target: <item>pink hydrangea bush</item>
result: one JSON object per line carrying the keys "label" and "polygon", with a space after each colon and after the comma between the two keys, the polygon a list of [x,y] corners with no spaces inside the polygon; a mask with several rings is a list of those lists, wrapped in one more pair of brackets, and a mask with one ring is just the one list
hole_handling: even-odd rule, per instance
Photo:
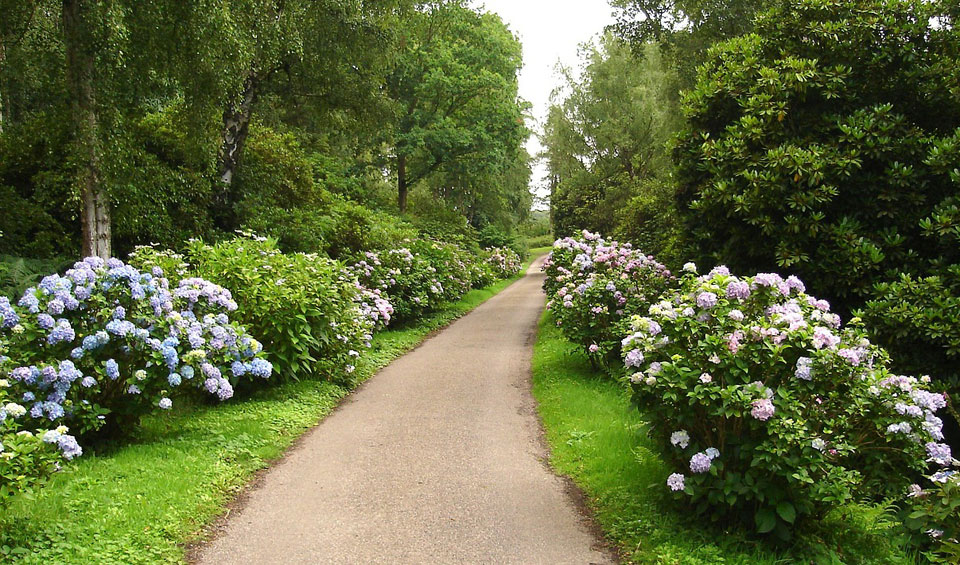
{"label": "pink hydrangea bush", "polygon": [[602,362],[615,360],[619,357],[622,326],[633,315],[643,311],[673,284],[673,276],[665,266],[626,244],[604,240],[597,235],[585,231],[581,237],[559,239],[545,265],[547,276],[545,284],[549,299],[548,306],[566,337],[582,346],[593,360]]}
{"label": "pink hydrangea bush", "polygon": [[509,248],[503,247],[502,248],[494,247],[483,250],[482,254],[483,260],[482,264],[488,268],[492,273],[494,280],[509,278],[519,274],[522,264],[521,258],[516,252]]}
{"label": "pink hydrangea bush", "polygon": [[930,454],[945,449],[938,410],[946,404],[942,395],[928,391],[925,380],[890,373],[886,352],[871,343],[856,323],[844,327],[826,302],[807,295],[800,279],[767,273],[739,279],[721,266],[702,276],[688,263],[677,292],[650,306],[645,314],[634,316],[622,340],[623,358],[637,405],[647,414],[667,460],[675,468],[666,485],[700,512],[722,520],[749,518],[762,533],[775,530],[786,536],[796,521],[821,515],[831,507],[861,496],[881,496],[903,489],[908,476],[923,469]]}

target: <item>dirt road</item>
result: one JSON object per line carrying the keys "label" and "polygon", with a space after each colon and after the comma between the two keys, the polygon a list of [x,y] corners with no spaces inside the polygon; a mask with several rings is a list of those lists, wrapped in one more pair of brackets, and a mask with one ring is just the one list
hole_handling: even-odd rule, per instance
{"label": "dirt road", "polygon": [[544,306],[538,261],[525,277],[376,375],[315,429],[282,462],[270,470],[239,511],[233,513],[218,536],[200,551],[200,563],[215,565],[235,564],[378,563],[469,563],[580,564],[613,562],[578,509],[567,483],[553,475],[543,461],[546,457],[529,385],[529,369],[537,321]]}

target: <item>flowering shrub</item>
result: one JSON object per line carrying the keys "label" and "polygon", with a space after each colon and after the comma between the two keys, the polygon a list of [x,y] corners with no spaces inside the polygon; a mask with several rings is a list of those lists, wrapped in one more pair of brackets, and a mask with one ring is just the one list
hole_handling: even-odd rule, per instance
{"label": "flowering shrub", "polygon": [[696,510],[724,519],[750,516],[760,532],[789,533],[788,525],[806,516],[819,516],[830,507],[859,495],[879,495],[903,488],[906,475],[923,469],[927,458],[943,452],[941,421],[934,413],[945,405],[944,396],[928,391],[924,380],[889,373],[887,353],[869,342],[857,324],[841,328],[839,316],[831,313],[827,303],[805,294],[802,281],[769,273],[739,279],[720,266],[704,276],[697,276],[695,266],[687,264],[678,292],[649,307],[648,315],[632,318],[631,333],[622,340],[624,364],[629,372],[636,403],[645,410],[664,449],[665,458],[678,468],[667,481],[668,487],[693,503]]}
{"label": "flowering shrub", "polygon": [[378,292],[364,290],[353,277],[332,260],[312,254],[283,254],[277,249],[275,240],[244,235],[212,246],[197,240],[190,241],[183,256],[146,247],[138,248],[130,260],[145,266],[164,265],[186,276],[202,276],[232,290],[239,306],[235,314],[266,346],[266,357],[276,368],[280,380],[314,377],[337,379],[353,373],[360,350],[369,345],[374,327],[388,322],[393,312],[389,302]]}
{"label": "flowering shrub", "polygon": [[548,274],[545,284],[550,299],[548,306],[554,314],[560,327],[568,339],[583,346],[594,360],[609,360],[618,358],[623,323],[636,313],[642,312],[672,284],[672,275],[663,265],[626,244],[605,241],[596,234],[584,231],[582,238],[564,238],[557,241],[544,267]]}
{"label": "flowering shrub", "polygon": [[477,262],[455,245],[425,240],[415,240],[408,243],[406,247],[379,252],[367,252],[362,260],[353,265],[350,270],[365,287],[377,290],[393,305],[395,317],[401,320],[409,320],[435,309],[443,302],[457,299],[469,290],[474,280],[483,280],[483,275],[476,270]]}
{"label": "flowering shrub", "polygon": [[522,261],[519,255],[512,249],[505,247],[494,247],[485,250],[483,264],[490,268],[495,279],[504,279],[512,277],[518,274],[522,266]]}
{"label": "flowering shrub", "polygon": [[113,432],[124,431],[149,410],[171,408],[173,392],[183,385],[203,389],[224,401],[233,395],[233,386],[240,377],[264,379],[271,375],[270,364],[257,356],[262,347],[239,325],[231,321],[227,313],[238,308],[228,290],[202,279],[186,279],[173,289],[160,268],[143,273],[117,259],[89,258],[77,263],[63,275],[50,275],[24,293],[16,308],[4,299],[0,305],[3,332],[8,348],[10,394],[29,407],[25,428],[36,430],[52,422],[66,422],[83,435],[109,424]]}
{"label": "flowering shrub", "polygon": [[928,478],[931,486],[926,489],[917,484],[910,485],[907,496],[910,501],[908,514],[905,521],[908,526],[921,533],[930,541],[933,547],[927,557],[933,562],[956,563],[960,562],[960,473],[956,469],[960,464],[952,455],[948,447],[940,446],[937,453],[931,454],[931,461],[943,467]]}
{"label": "flowering shrub", "polygon": [[[49,476],[57,470],[62,459],[70,459],[83,453],[74,437],[66,433],[68,429],[64,426],[52,431],[41,430],[36,433],[22,429],[21,423],[26,419],[27,408],[16,402],[8,395],[10,384],[8,379],[0,379],[0,509],[3,509],[10,498],[20,493],[28,493],[43,485]],[[0,369],[9,369],[9,358],[0,358]]]}

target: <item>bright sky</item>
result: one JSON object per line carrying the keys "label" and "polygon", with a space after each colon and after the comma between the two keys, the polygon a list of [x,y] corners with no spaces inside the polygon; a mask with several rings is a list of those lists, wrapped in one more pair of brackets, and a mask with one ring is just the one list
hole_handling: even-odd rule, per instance
{"label": "bright sky", "polygon": [[[529,125],[537,132],[545,117],[551,92],[559,83],[555,68],[558,63],[575,68],[579,66],[578,46],[602,32],[605,26],[613,23],[612,10],[606,0],[475,0],[475,4],[485,6],[487,10],[498,13],[504,21],[523,43],[524,66],[519,79],[520,96],[533,104],[533,114],[538,123]],[[543,180],[546,173],[545,166],[536,166],[532,182],[538,194],[545,195]],[[541,147],[535,135],[528,143],[528,149],[534,156],[540,151]]]}

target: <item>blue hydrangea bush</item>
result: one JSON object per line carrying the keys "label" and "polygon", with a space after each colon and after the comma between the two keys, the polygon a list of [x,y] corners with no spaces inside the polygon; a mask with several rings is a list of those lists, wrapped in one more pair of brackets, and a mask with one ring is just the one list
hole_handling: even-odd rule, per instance
{"label": "blue hydrangea bush", "polygon": [[769,274],[740,278],[719,267],[702,276],[688,263],[677,291],[650,305],[645,315],[634,316],[621,344],[635,403],[646,413],[666,459],[675,468],[666,485],[695,510],[719,520],[749,519],[759,531],[788,536],[795,522],[821,516],[832,507],[863,496],[878,497],[901,492],[910,474],[922,471],[929,457],[940,457],[950,448],[943,444],[942,422],[935,413],[946,405],[944,396],[928,390],[929,379],[895,375],[888,368],[889,359],[882,349],[870,343],[862,327],[854,323],[844,327],[826,302],[807,295],[800,279]]}
{"label": "blue hydrangea bush", "polygon": [[[35,432],[24,428],[28,409],[16,399],[10,396],[10,379],[0,379],[0,510],[4,509],[8,501],[14,496],[24,493],[30,494],[42,486],[52,474],[58,470],[62,461],[71,459],[82,454],[82,449],[66,427],[62,426],[52,430],[39,429]],[[0,362],[0,370],[9,370],[9,357]],[[0,351],[6,351],[5,346],[0,339]]]}
{"label": "blue hydrangea bush", "polygon": [[581,237],[558,239],[544,267],[548,274],[545,284],[549,299],[548,306],[565,336],[573,342],[583,346],[593,360],[604,363],[619,359],[621,334],[625,323],[635,314],[644,310],[673,284],[674,277],[665,266],[627,244],[604,240],[599,235],[584,231]]}
{"label": "blue hydrangea bush", "polygon": [[374,329],[390,321],[395,309],[381,292],[360,285],[354,276],[336,261],[314,254],[280,253],[275,240],[242,233],[237,238],[213,244],[191,239],[183,254],[146,247],[138,248],[131,257],[132,262],[145,267],[160,266],[186,277],[204,277],[230,290],[238,305],[233,316],[264,344],[265,356],[275,368],[274,382],[311,378],[342,380],[350,378],[362,350],[370,345]]}
{"label": "blue hydrangea bush", "polygon": [[261,357],[261,345],[229,316],[238,307],[228,290],[200,278],[185,279],[173,287],[159,267],[145,273],[117,259],[89,258],[77,263],[63,275],[54,274],[43,278],[38,286],[27,289],[16,306],[4,304],[2,331],[10,367],[5,373],[10,384],[10,393],[28,408],[26,428],[35,430],[52,423],[64,423],[84,436],[107,425],[112,432],[126,433],[147,411],[172,408],[172,397],[183,388],[200,389],[222,401],[231,397],[238,380],[270,378],[272,365]]}

